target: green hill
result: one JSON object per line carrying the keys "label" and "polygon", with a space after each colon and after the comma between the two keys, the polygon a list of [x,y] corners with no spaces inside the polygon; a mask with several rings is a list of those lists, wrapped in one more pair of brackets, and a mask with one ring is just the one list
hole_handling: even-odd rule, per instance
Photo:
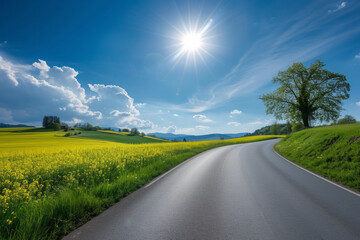
{"label": "green hill", "polygon": [[360,190],[360,123],[354,124],[340,125],[312,128],[294,133],[280,141],[275,147],[275,148],[280,154],[298,164],[310,170],[320,174],[328,178],[341,183],[355,189]]}
{"label": "green hill", "polygon": [[85,138],[94,139],[124,143],[132,144],[151,143],[157,143],[166,142],[166,140],[144,136],[145,137],[137,136],[132,136],[128,133],[120,133],[113,131],[87,131],[79,130],[80,134],[74,135],[70,137],[79,138]]}
{"label": "green hill", "polygon": [[[271,129],[272,125],[268,125],[268,126],[263,127],[254,131],[253,133],[247,134],[244,136],[251,136],[266,135],[270,135],[274,133],[271,133]],[[287,124],[277,124],[278,130],[280,135],[285,135],[289,133],[289,128],[288,130]]]}

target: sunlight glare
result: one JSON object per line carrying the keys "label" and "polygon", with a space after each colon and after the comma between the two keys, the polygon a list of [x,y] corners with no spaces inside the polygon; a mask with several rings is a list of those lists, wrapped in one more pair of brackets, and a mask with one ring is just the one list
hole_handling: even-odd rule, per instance
{"label": "sunlight glare", "polygon": [[202,37],[200,33],[189,33],[185,35],[184,35],[182,39],[182,46],[184,51],[192,52],[195,51],[199,50],[201,47],[203,42],[202,41]]}

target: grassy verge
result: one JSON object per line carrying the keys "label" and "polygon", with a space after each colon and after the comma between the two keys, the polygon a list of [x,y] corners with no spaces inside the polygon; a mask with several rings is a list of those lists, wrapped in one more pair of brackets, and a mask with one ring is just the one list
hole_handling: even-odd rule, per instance
{"label": "grassy verge", "polygon": [[[225,140],[179,143],[138,144],[133,145],[93,140],[81,140],[77,143],[74,138],[59,138],[47,133],[39,133],[39,135],[16,135],[11,145],[5,140],[0,143],[4,145],[0,154],[0,162],[4,167],[0,169],[0,209],[2,213],[0,217],[0,239],[57,239],[104,210],[159,175],[192,156],[199,153],[212,148],[226,145],[271,139],[278,136],[259,136]],[[19,148],[15,151],[17,145],[26,146],[24,139],[35,139],[40,143],[62,143],[63,149],[54,149],[51,144],[36,148],[36,142],[32,141],[31,149]],[[72,143],[64,150],[65,143],[64,139],[68,139]],[[8,138],[12,133],[4,133]],[[99,141],[99,145],[94,144]]]}
{"label": "grassy verge", "polygon": [[280,154],[298,164],[310,170],[320,174],[330,179],[348,186],[359,191],[360,189],[360,124],[351,124],[347,125],[340,125],[308,129],[293,134],[285,138],[276,145],[275,148]]}

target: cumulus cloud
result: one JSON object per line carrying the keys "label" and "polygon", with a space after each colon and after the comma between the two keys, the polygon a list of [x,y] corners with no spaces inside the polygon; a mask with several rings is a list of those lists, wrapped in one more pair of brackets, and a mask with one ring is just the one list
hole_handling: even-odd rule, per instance
{"label": "cumulus cloud", "polygon": [[167,133],[175,133],[177,129],[176,126],[169,126],[166,130]]}
{"label": "cumulus cloud", "polygon": [[360,101],[355,104],[360,107]]}
{"label": "cumulus cloud", "polygon": [[232,115],[238,114],[242,114],[242,111],[235,109],[229,113]]}
{"label": "cumulus cloud", "polygon": [[193,118],[200,122],[208,123],[213,121],[205,116],[207,115],[197,114],[199,115],[194,115]]}
{"label": "cumulus cloud", "polygon": [[178,117],[179,115],[175,113],[174,115],[173,113],[173,116]]}
{"label": "cumulus cloud", "polygon": [[21,122],[31,122],[40,121],[44,115],[59,115],[61,119],[70,123],[77,119],[83,119],[98,125],[107,126],[128,127],[151,128],[153,123],[139,118],[140,113],[134,104],[134,99],[129,96],[125,89],[115,85],[89,84],[90,92],[87,94],[77,79],[78,72],[74,69],[66,66],[62,67],[54,66],[50,68],[44,60],[39,60],[31,65],[21,65],[13,63],[0,56],[0,108],[7,110],[14,121]]}
{"label": "cumulus cloud", "polygon": [[356,59],[360,59],[360,53],[359,53],[353,57]]}
{"label": "cumulus cloud", "polygon": [[337,7],[333,9],[329,9],[328,12],[329,13],[333,13],[338,11],[346,7],[347,2],[341,2],[341,3],[337,5]]}
{"label": "cumulus cloud", "polygon": [[242,124],[239,122],[228,122],[227,125],[232,126],[239,126]]}
{"label": "cumulus cloud", "polygon": [[84,120],[76,118],[72,118],[72,120],[70,121],[65,121],[65,123],[72,125],[79,123],[83,123],[84,121]]}
{"label": "cumulus cloud", "polygon": [[196,129],[201,130],[206,130],[210,128],[209,126],[198,125],[197,127],[196,125]]}

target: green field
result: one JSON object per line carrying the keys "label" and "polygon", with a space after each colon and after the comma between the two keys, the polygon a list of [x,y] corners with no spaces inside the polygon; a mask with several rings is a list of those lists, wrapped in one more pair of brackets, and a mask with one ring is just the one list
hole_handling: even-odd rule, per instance
{"label": "green field", "polygon": [[130,136],[119,136],[123,134],[105,133],[108,138],[102,138],[64,137],[64,131],[48,131],[37,128],[8,128],[0,130],[0,213],[0,239],[57,239],[91,218],[162,173],[194,155],[212,148],[227,145],[271,139],[279,136],[256,136],[233,139],[195,142],[169,142],[138,144],[129,144],[121,143],[108,139],[116,136],[134,138]]}
{"label": "green field", "polygon": [[149,143],[156,143],[165,142],[166,140],[159,139],[146,136],[143,137],[139,136],[132,136],[128,133],[119,132],[111,131],[86,131],[80,130],[81,134],[71,136],[71,138],[82,138],[95,139],[107,141],[111,141],[115,142],[132,144]]}
{"label": "green field", "polygon": [[306,168],[322,175],[330,179],[348,186],[356,190],[360,190],[360,124],[355,124],[339,125],[313,128],[294,133],[280,141],[275,147],[278,152],[285,157]]}

